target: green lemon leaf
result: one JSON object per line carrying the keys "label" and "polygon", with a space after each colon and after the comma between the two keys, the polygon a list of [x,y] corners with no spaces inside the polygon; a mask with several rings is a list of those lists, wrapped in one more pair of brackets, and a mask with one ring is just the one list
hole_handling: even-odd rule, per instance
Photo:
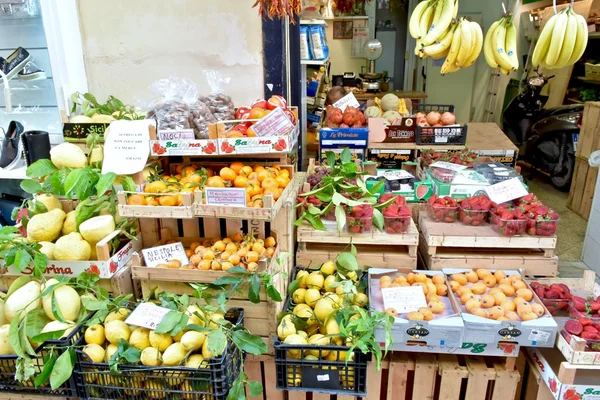
{"label": "green lemon leaf", "polygon": [[[211,284],[214,286],[238,285],[241,284],[243,280],[243,276],[223,276],[218,279]],[[227,271],[230,272],[231,270]]]}
{"label": "green lemon leaf", "polygon": [[21,181],[20,186],[22,190],[26,192],[31,194],[35,194],[41,192],[42,190],[42,186],[39,182],[29,179]]}
{"label": "green lemon leaf", "polygon": [[259,275],[254,274],[250,279],[250,284],[249,288],[248,293],[249,300],[253,303],[259,303],[260,301],[260,280],[258,276]]}
{"label": "green lemon leaf", "polygon": [[50,383],[53,390],[59,387],[71,377],[73,371],[74,365],[73,358],[74,360],[74,351],[71,347],[68,351],[63,352],[57,359],[50,375]]}
{"label": "green lemon leaf", "polygon": [[222,354],[226,346],[227,342],[227,335],[223,332],[222,328],[221,328],[210,331],[207,338],[208,342],[208,349],[211,353],[216,354]]}
{"label": "green lemon leaf", "polygon": [[266,353],[268,349],[262,338],[251,334],[245,330],[238,330],[232,332],[232,339],[236,346],[245,352],[255,355],[260,355]]}
{"label": "green lemon leaf", "polygon": [[66,321],[60,310],[56,297],[57,296],[52,296],[51,303],[52,309],[52,313],[57,320],[63,323],[67,322]]}
{"label": "green lemon leaf", "polygon": [[267,290],[267,294],[273,301],[280,302],[282,301],[281,293],[276,289],[276,287],[271,284],[266,284]]}
{"label": "green lemon leaf", "polygon": [[46,176],[58,170],[57,169],[52,162],[48,159],[41,159],[31,164],[26,170],[26,175],[30,178],[38,178]]}
{"label": "green lemon leaf", "polygon": [[335,210],[335,214],[338,230],[340,232],[342,232],[346,224],[346,214],[344,209],[341,205],[337,205]]}
{"label": "green lemon leaf", "polygon": [[359,268],[357,260],[355,256],[351,253],[345,252],[341,252],[338,256],[336,260],[338,267],[344,271],[354,271]]}
{"label": "green lemon leaf", "polygon": [[160,334],[165,333],[172,331],[179,322],[180,322],[182,313],[181,312],[172,310],[167,313],[162,319],[156,328],[155,332]]}
{"label": "green lemon leaf", "polygon": [[44,359],[44,367],[39,375],[35,377],[34,381],[35,387],[39,387],[41,385],[47,382],[50,376],[57,359],[54,350],[48,353]]}
{"label": "green lemon leaf", "polygon": [[116,178],[116,174],[111,172],[106,174],[102,175],[96,184],[96,187],[97,195],[100,196],[104,195],[107,191],[111,190],[113,185]]}
{"label": "green lemon leaf", "polygon": [[20,313],[18,313],[13,319],[10,324],[9,331],[9,341],[11,346],[16,354],[21,358],[25,358],[27,356],[23,350],[21,343],[19,324],[19,319]]}
{"label": "green lemon leaf", "polygon": [[263,391],[263,387],[261,383],[257,381],[249,381],[247,382],[250,392],[250,397],[258,397],[262,395]]}
{"label": "green lemon leaf", "polygon": [[244,389],[244,381],[241,375],[242,374],[240,374],[233,383],[231,388],[227,396],[227,400],[246,400],[246,397]]}

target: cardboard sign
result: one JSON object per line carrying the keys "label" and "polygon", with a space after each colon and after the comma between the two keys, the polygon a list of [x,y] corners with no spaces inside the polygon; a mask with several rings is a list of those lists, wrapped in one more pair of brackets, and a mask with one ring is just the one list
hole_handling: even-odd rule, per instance
{"label": "cardboard sign", "polygon": [[147,267],[153,268],[160,264],[167,264],[168,261],[173,260],[179,260],[184,265],[188,265],[189,261],[185,252],[185,249],[182,243],[178,242],[160,246],[154,247],[147,249],[143,249],[142,251]]}
{"label": "cardboard sign", "polygon": [[242,207],[246,207],[246,190],[243,188],[217,188],[205,187],[206,205],[222,205]]}
{"label": "cardboard sign", "polygon": [[150,129],[156,129],[156,121],[152,119],[132,121],[123,120],[112,121],[110,125],[110,134],[105,138],[104,151],[104,157],[102,171],[103,174],[113,172],[119,175],[127,175],[134,174],[143,170],[148,159],[150,151],[149,143],[150,141]]}
{"label": "cardboard sign", "polygon": [[132,311],[125,321],[126,324],[142,327],[153,330],[157,327],[164,317],[170,311],[170,309],[147,303],[141,303]]}
{"label": "cardboard sign", "polygon": [[381,288],[384,306],[384,309],[393,308],[400,314],[416,311],[422,307],[427,307],[427,302],[423,290],[421,286],[411,286],[407,287]]}
{"label": "cardboard sign", "polygon": [[281,108],[278,107],[273,110],[266,116],[253,125],[252,129],[258,137],[269,136],[281,136],[289,134],[293,130],[294,126],[288,117]]}
{"label": "cardboard sign", "polygon": [[464,165],[460,165],[441,161],[438,161],[433,163],[428,167],[440,168],[458,172],[468,168],[468,167]]}
{"label": "cardboard sign", "polygon": [[352,92],[348,94],[341,99],[332,105],[336,108],[339,108],[343,113],[347,107],[350,106],[357,108],[360,108],[360,104]]}
{"label": "cardboard sign", "polygon": [[194,140],[195,138],[193,129],[178,129],[174,130],[158,130],[158,140]]}
{"label": "cardboard sign", "polygon": [[527,195],[528,193],[521,181],[517,178],[513,178],[499,183],[494,185],[489,186],[485,189],[488,195],[492,201],[498,204],[504,203]]}

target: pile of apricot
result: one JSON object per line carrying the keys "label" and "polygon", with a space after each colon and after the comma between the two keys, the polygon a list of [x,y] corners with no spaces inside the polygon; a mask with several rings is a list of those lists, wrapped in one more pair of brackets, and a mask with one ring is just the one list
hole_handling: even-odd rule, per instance
{"label": "pile of apricot", "polygon": [[[411,272],[405,275],[399,275],[393,278],[387,275],[380,278],[380,288],[416,286],[420,286],[423,290],[427,303],[427,307],[422,307],[415,311],[407,313],[406,319],[411,320],[421,320],[428,321],[434,319],[434,315],[443,313],[446,304],[438,297],[447,296],[448,292],[448,288],[445,282],[445,278],[443,274],[436,274],[430,277],[423,273],[415,273]],[[395,308],[389,308],[384,311],[389,315],[396,317],[399,315]]]}
{"label": "pile of apricot", "polygon": [[530,321],[541,317],[546,313],[542,305],[532,301],[534,296],[532,291],[519,274],[507,275],[503,270],[497,270],[493,273],[485,268],[461,273],[451,274],[449,283],[450,288],[467,312],[480,317],[501,321]]}

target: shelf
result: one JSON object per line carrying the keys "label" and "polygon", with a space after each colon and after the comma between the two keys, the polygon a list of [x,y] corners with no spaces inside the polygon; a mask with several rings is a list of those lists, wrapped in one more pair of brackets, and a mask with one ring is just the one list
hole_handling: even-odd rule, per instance
{"label": "shelf", "polygon": [[325,20],[319,19],[303,19],[299,21],[301,25],[322,25],[327,26],[327,22]]}
{"label": "shelf", "polygon": [[301,60],[301,65],[325,65],[329,63],[330,59],[328,58],[325,60]]}
{"label": "shelf", "polygon": [[27,179],[26,172],[26,166],[25,166],[11,170],[8,170],[0,169],[0,180],[5,179],[9,179],[20,180]]}

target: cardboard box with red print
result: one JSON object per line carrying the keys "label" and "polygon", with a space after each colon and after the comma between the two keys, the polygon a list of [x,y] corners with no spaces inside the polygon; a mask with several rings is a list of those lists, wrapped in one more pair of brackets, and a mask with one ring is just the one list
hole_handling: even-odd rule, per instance
{"label": "cardboard box with red print", "polygon": [[217,139],[195,140],[179,139],[181,140],[151,140],[150,143],[152,156],[202,156],[219,155],[219,148]]}

